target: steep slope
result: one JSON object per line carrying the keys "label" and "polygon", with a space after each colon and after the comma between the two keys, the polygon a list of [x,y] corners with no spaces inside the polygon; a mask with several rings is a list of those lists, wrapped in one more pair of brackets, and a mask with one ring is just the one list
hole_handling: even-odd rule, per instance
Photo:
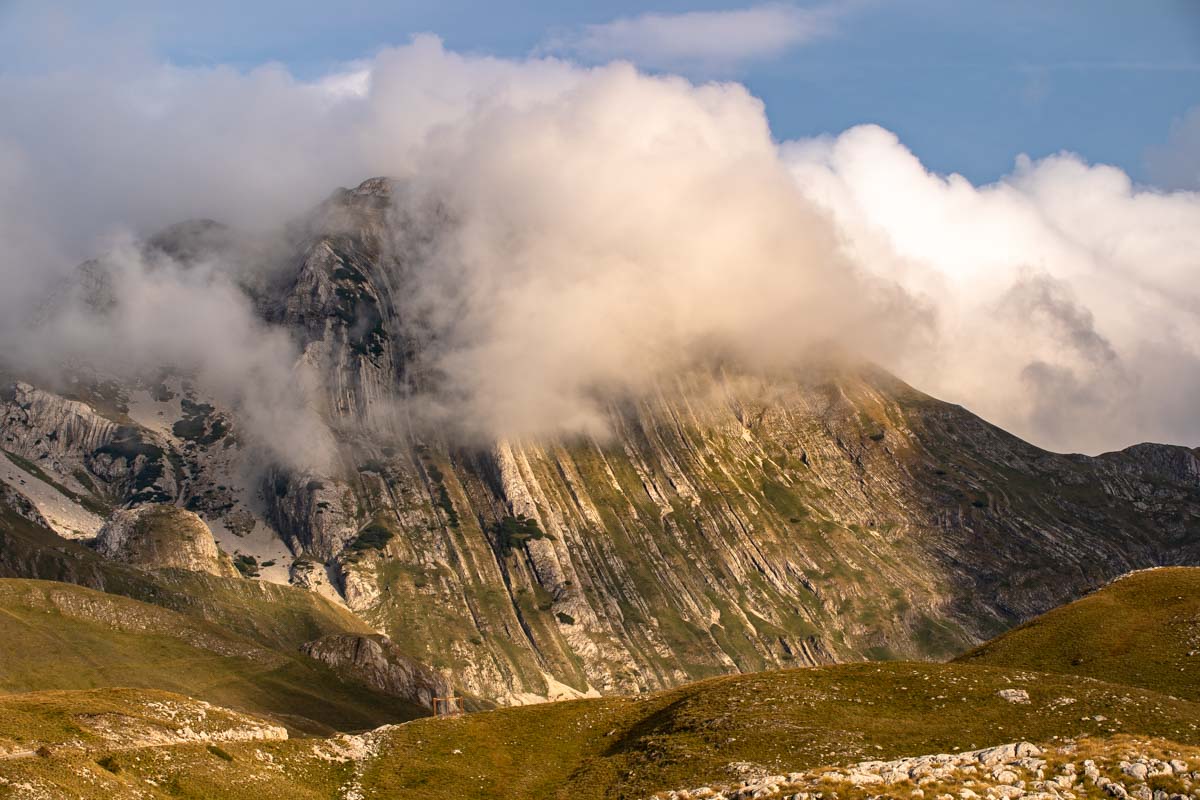
{"label": "steep slope", "polygon": [[[330,418],[341,431],[350,476],[276,476],[269,519],[313,556],[333,559],[347,602],[407,649],[456,673],[481,694],[544,690],[539,673],[549,673],[579,690],[638,691],[723,672],[867,657],[945,656],[1077,595],[1132,567],[1195,562],[1200,552],[1200,461],[1185,448],[1146,446],[1100,459],[1049,455],[871,368],[817,365],[801,374],[751,376],[718,366],[665,381],[652,396],[612,402],[607,440],[498,442],[491,448],[464,450],[389,413],[426,378],[418,323],[403,317],[407,277],[421,262],[407,251],[415,233],[397,235],[386,213],[388,183],[372,181],[334,198],[336,224],[315,225],[292,282],[263,297],[264,315],[298,332],[308,361],[325,374]],[[381,548],[357,546],[368,529],[384,530]]]}
{"label": "steep slope", "polygon": [[[432,696],[448,690],[446,683],[426,667],[406,659],[404,672],[386,684],[369,681],[336,658],[308,656],[303,648],[338,641],[349,654],[375,634],[355,616],[315,594],[301,589],[173,569],[151,573],[106,559],[27,520],[0,503],[0,576],[43,575],[48,581],[7,580],[1,576],[5,615],[14,625],[10,639],[17,649],[0,661],[0,688],[10,691],[116,686],[144,686],[173,690],[262,713],[272,714],[300,730],[359,729],[427,714]],[[59,653],[59,659],[47,659],[47,652]]]}
{"label": "steep slope", "polygon": [[1200,568],[1166,568],[1130,574],[1077,601],[1047,613],[957,658],[964,663],[1075,674],[1146,688],[1192,700],[1200,700]]}
{"label": "steep slope", "polygon": [[59,582],[0,579],[0,618],[5,619],[5,655],[0,661],[0,693],[109,687],[140,687],[173,691],[218,704],[272,717],[295,730],[314,732],[363,728],[424,715],[428,711],[412,703],[346,682],[324,666],[300,654],[263,646],[213,625],[152,605]]}
{"label": "steep slope", "polygon": [[[53,390],[16,379],[0,398],[0,442],[19,474],[7,482],[28,495],[49,520],[57,500],[91,504],[99,521],[118,508],[165,501],[197,512],[227,552],[269,563],[260,576],[338,595],[369,627],[385,632],[401,651],[444,672],[465,690],[506,703],[579,694],[647,691],[722,673],[870,658],[944,658],[1138,567],[1200,563],[1200,460],[1192,449],[1147,444],[1097,458],[1049,454],[869,366],[822,362],[785,374],[748,374],[734,365],[713,363],[662,380],[652,393],[609,400],[606,437],[464,445],[446,432],[412,423],[404,404],[432,381],[422,325],[406,301],[425,233],[390,215],[391,182],[377,179],[338,194],[290,232],[294,253],[247,288],[265,320],[288,329],[323,382],[323,412],[338,445],[338,466],[318,475],[250,462],[238,418],[180,375],[126,387],[85,379]],[[30,556],[20,576],[56,578],[50,556]],[[59,524],[62,534],[87,538],[87,525]]]}

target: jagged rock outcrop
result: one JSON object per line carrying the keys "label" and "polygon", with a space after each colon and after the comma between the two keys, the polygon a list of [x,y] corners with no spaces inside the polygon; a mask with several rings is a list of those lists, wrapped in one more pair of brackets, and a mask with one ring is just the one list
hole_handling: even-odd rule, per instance
{"label": "jagged rock outcrop", "polygon": [[77,386],[82,399],[69,399],[62,394],[35,387],[21,380],[5,385],[0,392],[0,447],[22,460],[23,464],[36,472],[49,473],[56,487],[94,510],[116,501],[130,504],[173,501],[179,493],[179,477],[171,449],[152,432],[124,418],[118,399],[121,390],[113,385],[87,383]]}
{"label": "jagged rock outcrop", "polygon": [[234,578],[239,574],[228,555],[220,551],[209,528],[200,517],[190,511],[166,504],[153,504],[115,511],[102,528],[95,543],[97,551],[109,558],[147,569],[181,569]]}
{"label": "jagged rock outcrop", "polygon": [[442,677],[402,653],[386,636],[374,636],[342,634],[326,636],[303,645],[302,653],[327,665],[342,676],[394,696],[409,700],[427,709],[433,709],[433,698],[448,696],[451,684]]}
{"label": "jagged rock outcrop", "polygon": [[353,490],[343,482],[328,476],[275,474],[270,480],[271,494],[268,504],[268,518],[285,541],[290,543],[294,551],[308,553],[324,562],[334,558],[356,535],[359,527],[356,512],[358,507]]}
{"label": "jagged rock outcrop", "polygon": [[294,586],[311,591],[339,604],[345,604],[343,599],[329,578],[325,564],[310,558],[299,558],[294,560],[289,569],[289,583]]}

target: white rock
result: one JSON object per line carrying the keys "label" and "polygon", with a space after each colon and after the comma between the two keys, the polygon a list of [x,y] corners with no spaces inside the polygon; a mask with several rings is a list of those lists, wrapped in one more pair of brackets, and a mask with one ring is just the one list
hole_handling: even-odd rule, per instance
{"label": "white rock", "polygon": [[1030,698],[1028,692],[1023,689],[1002,689],[997,692],[998,696],[1011,703],[1024,704],[1030,703]]}

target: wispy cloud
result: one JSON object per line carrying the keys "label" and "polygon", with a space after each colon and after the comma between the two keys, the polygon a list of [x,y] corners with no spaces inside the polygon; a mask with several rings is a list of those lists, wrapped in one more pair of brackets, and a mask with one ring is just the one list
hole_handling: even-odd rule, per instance
{"label": "wispy cloud", "polygon": [[1099,71],[1132,72],[1200,72],[1200,62],[1163,62],[1141,61],[1094,61],[1069,61],[1018,65],[1017,70],[1028,72],[1065,71],[1088,72]]}
{"label": "wispy cloud", "polygon": [[1146,163],[1151,177],[1157,186],[1169,189],[1181,189],[1200,192],[1200,105],[1189,110],[1184,116],[1173,123],[1169,138],[1165,143],[1150,148],[1146,156]]}
{"label": "wispy cloud", "polygon": [[846,11],[850,4],[803,7],[787,3],[767,3],[744,8],[716,11],[695,11],[675,14],[647,13],[592,25],[553,37],[542,46],[541,51],[567,53],[590,60],[627,59],[647,67],[670,68],[698,67],[719,70],[731,69],[747,61],[775,56],[792,48],[834,34],[838,20]]}

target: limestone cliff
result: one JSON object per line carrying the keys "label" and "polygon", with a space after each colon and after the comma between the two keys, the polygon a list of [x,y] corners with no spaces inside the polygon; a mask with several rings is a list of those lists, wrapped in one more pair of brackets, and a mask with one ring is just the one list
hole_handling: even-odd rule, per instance
{"label": "limestone cliff", "polygon": [[404,698],[432,711],[434,698],[447,696],[451,691],[450,685],[444,678],[404,655],[387,637],[346,634],[327,635],[302,646],[302,653],[327,665],[344,677],[357,681],[392,696]]}

